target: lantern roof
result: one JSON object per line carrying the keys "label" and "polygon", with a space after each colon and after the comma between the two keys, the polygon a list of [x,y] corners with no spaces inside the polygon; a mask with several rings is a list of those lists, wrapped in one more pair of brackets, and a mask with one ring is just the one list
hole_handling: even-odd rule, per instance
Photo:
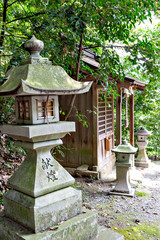
{"label": "lantern roof", "polygon": [[80,82],[75,80],[70,77],[62,67],[58,66],[53,66],[50,61],[46,58],[42,58],[40,55],[40,51],[42,50],[44,46],[43,42],[37,39],[36,39],[34,35],[31,39],[24,44],[25,49],[30,52],[30,56],[26,59],[22,61],[20,66],[13,68],[7,72],[6,76],[7,80],[0,88],[0,96],[27,95],[56,95],[81,94],[89,91],[89,90],[93,82]]}
{"label": "lantern roof", "polygon": [[150,132],[143,127],[139,127],[141,128],[136,132],[135,131],[135,135],[140,136],[150,136],[151,134],[151,132]]}
{"label": "lantern roof", "polygon": [[135,154],[137,152],[137,148],[135,148],[130,144],[126,141],[126,139],[122,141],[122,144],[118,145],[116,148],[112,149],[112,152],[118,153],[131,154]]}

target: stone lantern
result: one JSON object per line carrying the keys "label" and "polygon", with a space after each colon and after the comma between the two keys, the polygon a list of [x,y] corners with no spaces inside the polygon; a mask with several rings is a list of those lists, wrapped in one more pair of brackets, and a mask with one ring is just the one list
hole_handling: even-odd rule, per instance
{"label": "stone lantern", "polygon": [[[22,147],[27,150],[27,155],[25,160],[9,180],[9,185],[12,189],[7,192],[4,196],[4,203],[5,215],[0,216],[0,239],[6,240],[27,239],[45,239],[49,240],[56,239],[89,239],[97,234],[97,222],[95,213],[89,212],[82,214],[82,200],[81,191],[75,189],[70,186],[76,181],[53,157],[50,152],[50,149],[62,143],[62,139],[67,133],[75,131],[75,122],[65,122],[59,121],[58,95],[80,94],[89,91],[93,82],[78,82],[73,79],[59,66],[53,66],[49,60],[40,56],[40,52],[43,48],[43,41],[37,40],[34,36],[24,44],[24,48],[30,52],[30,56],[21,62],[21,65],[12,69],[7,72],[7,80],[0,88],[0,96],[16,96],[16,125],[1,125],[0,130],[15,139],[17,145]],[[64,226],[57,227],[58,231],[53,231],[54,226],[66,220]]]}
{"label": "stone lantern", "polygon": [[133,196],[134,194],[134,190],[131,188],[130,183],[130,176],[129,171],[132,165],[132,155],[136,153],[137,152],[137,148],[135,148],[129,144],[125,139],[124,141],[123,139],[122,144],[119,145],[114,149],[111,151],[116,153],[116,161],[115,166],[116,164],[117,181],[118,181],[115,187],[110,193],[111,194],[120,195]]}
{"label": "stone lantern", "polygon": [[149,166],[149,160],[145,149],[148,143],[147,138],[147,137],[151,135],[151,133],[144,128],[142,126],[136,133],[135,131],[135,135],[138,136],[138,139],[136,143],[137,144],[139,149],[137,157],[135,159],[135,166],[138,167],[148,168]]}

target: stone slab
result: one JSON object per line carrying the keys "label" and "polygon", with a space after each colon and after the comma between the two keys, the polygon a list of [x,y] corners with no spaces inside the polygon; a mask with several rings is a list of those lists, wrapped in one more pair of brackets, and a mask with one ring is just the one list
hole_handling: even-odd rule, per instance
{"label": "stone slab", "polygon": [[51,228],[44,232],[42,232],[35,234],[31,232],[27,229],[4,216],[4,212],[0,214],[0,240],[91,240],[89,239],[96,240],[124,240],[124,237],[118,233],[115,233],[113,230],[105,228],[105,227],[97,225],[97,214],[94,212],[85,209],[83,214],[81,214],[68,220],[60,225],[51,227]]}
{"label": "stone slab", "polygon": [[17,140],[23,141],[34,142],[45,141],[55,139],[63,138],[67,133],[71,132],[75,132],[75,122],[61,121],[58,122],[49,124],[31,125],[1,125],[0,127],[0,131],[3,133],[7,134],[13,138]]}
{"label": "stone slab", "polygon": [[150,163],[150,161],[149,161],[145,162],[147,161],[144,162],[140,161],[142,162],[135,161],[135,166],[137,167],[148,168]]}
{"label": "stone slab", "polygon": [[76,169],[82,171],[87,171],[89,167],[89,165],[88,164],[84,164],[80,166]]}
{"label": "stone slab", "polygon": [[124,236],[118,233],[117,233],[110,229],[106,228],[102,226],[98,226],[98,233],[96,238],[93,239],[96,240],[124,240]]}
{"label": "stone slab", "polygon": [[115,166],[119,167],[123,167],[130,168],[132,164],[130,163],[132,162],[117,162],[116,161]]}
{"label": "stone slab", "polygon": [[46,229],[60,222],[68,219],[82,212],[82,194],[80,190],[77,190],[71,187],[68,187],[52,193],[47,194],[41,197],[33,198],[27,195],[14,190],[11,190],[6,193],[4,197],[4,204],[5,212],[6,216],[10,218],[35,232],[38,232]]}
{"label": "stone slab", "polygon": [[129,193],[123,192],[114,191],[114,189],[108,193],[110,194],[108,195],[117,195],[121,196],[134,197],[135,193],[135,189],[131,189]]}
{"label": "stone slab", "polygon": [[8,218],[5,217],[4,214],[0,216],[0,240],[64,240],[86,240],[93,239],[97,234],[97,227],[98,229],[97,220],[97,213],[90,211],[85,209],[85,213],[80,214],[62,223],[61,225],[55,226],[50,227],[47,231],[40,232],[35,234],[18,224]]}

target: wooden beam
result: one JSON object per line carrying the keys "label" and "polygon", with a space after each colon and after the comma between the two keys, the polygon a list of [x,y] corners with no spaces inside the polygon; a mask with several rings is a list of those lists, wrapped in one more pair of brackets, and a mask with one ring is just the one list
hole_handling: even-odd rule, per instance
{"label": "wooden beam", "polygon": [[121,117],[122,111],[122,90],[120,87],[117,92],[119,95],[118,97],[117,95],[116,102],[116,145],[117,147],[120,143],[121,145],[122,133],[122,115]]}
{"label": "wooden beam", "polygon": [[130,114],[130,143],[133,147],[134,143],[134,94],[132,94],[129,96],[129,100]]}

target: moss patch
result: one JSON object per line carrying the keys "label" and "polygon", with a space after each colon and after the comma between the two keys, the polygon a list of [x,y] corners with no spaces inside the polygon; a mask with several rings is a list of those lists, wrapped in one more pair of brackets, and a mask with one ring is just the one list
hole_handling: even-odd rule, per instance
{"label": "moss patch", "polygon": [[142,192],[136,192],[137,196],[142,197],[148,197],[149,195],[149,194]]}
{"label": "moss patch", "polygon": [[160,239],[160,226],[156,226],[158,225],[153,223],[152,224],[144,223],[142,224],[138,224],[138,225],[127,228],[122,228],[118,229],[118,227],[112,227],[113,230],[123,235],[125,240],[148,240],[146,239],[153,240]]}

